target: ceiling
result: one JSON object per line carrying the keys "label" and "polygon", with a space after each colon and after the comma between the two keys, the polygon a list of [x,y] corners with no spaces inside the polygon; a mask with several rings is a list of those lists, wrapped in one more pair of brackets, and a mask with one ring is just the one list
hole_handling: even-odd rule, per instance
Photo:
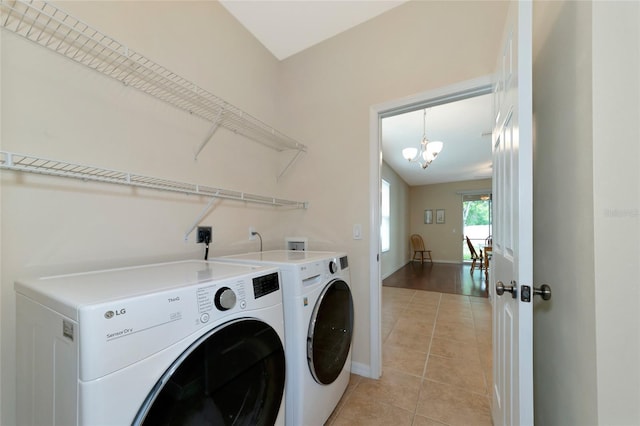
{"label": "ceiling", "polygon": [[[383,160],[411,186],[485,178],[492,177],[490,136],[482,135],[490,131],[492,110],[490,94],[477,97],[430,108],[427,112],[426,133],[429,140],[442,140],[445,146],[437,159],[425,170],[416,164],[410,163],[402,157],[401,150],[409,146],[418,147],[423,135],[423,109],[383,119],[382,126],[382,140]],[[360,0],[356,1],[328,0],[221,0],[221,4],[278,59],[282,60],[377,16],[402,4],[407,0]]]}
{"label": "ceiling", "polygon": [[411,186],[439,183],[490,178],[492,174],[491,141],[491,117],[492,113],[491,94],[487,94],[429,108],[426,114],[426,135],[429,141],[442,141],[444,146],[441,152],[427,169],[423,169],[416,163],[409,163],[402,155],[402,150],[407,147],[418,147],[423,137],[423,124],[424,110],[422,109],[382,119],[382,144],[383,160]]}
{"label": "ceiling", "polygon": [[220,0],[221,4],[277,58],[281,60],[297,53],[377,16],[407,1],[408,0],[361,0],[355,1],[331,0]]}

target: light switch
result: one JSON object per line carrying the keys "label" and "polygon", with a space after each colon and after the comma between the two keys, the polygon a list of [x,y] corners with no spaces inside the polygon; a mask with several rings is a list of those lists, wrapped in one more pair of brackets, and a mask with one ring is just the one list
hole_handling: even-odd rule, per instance
{"label": "light switch", "polygon": [[355,224],[353,227],[353,239],[356,240],[361,240],[362,238],[362,225],[360,224]]}

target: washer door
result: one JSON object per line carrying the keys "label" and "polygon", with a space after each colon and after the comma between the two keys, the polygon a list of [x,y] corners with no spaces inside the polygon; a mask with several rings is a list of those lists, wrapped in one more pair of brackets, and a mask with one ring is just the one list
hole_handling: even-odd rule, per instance
{"label": "washer door", "polygon": [[316,381],[322,384],[332,384],[342,371],[349,353],[352,339],[354,311],[351,292],[346,282],[339,278],[330,282],[321,293],[316,304],[311,318],[307,340],[307,355],[310,371]]}
{"label": "washer door", "polygon": [[209,332],[193,344],[171,365],[152,390],[135,419],[134,425],[271,425],[275,423],[280,408],[285,385],[285,356],[281,341],[275,330],[263,322],[251,319],[240,319],[228,323]]}

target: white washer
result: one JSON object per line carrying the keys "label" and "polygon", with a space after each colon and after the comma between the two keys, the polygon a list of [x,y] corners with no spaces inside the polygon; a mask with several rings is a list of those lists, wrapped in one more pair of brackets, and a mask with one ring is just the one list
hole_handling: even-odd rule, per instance
{"label": "white washer", "polygon": [[17,412],[19,425],[85,425],[242,424],[261,425],[284,424],[285,365],[283,308],[278,268],[202,261],[184,261],[45,278],[16,282],[17,302]]}
{"label": "white washer", "polygon": [[350,278],[347,255],[343,253],[279,250],[226,256],[220,260],[253,264],[277,265],[281,268],[285,319],[285,350],[287,359],[286,406],[286,424],[290,426],[321,426],[329,417],[344,393],[349,381],[351,366],[351,344],[353,332],[353,302],[349,285]]}

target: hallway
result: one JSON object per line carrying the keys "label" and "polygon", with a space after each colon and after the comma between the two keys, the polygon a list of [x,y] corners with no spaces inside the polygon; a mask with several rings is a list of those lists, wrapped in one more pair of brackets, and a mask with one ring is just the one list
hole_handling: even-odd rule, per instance
{"label": "hallway", "polygon": [[[491,306],[487,298],[464,295],[385,286],[382,291],[383,376],[379,381],[353,375],[349,387],[327,424],[331,426],[350,425],[392,425],[397,426],[448,425],[491,425]],[[469,274],[468,268],[458,266],[458,268]],[[479,273],[476,281],[481,282]]]}

